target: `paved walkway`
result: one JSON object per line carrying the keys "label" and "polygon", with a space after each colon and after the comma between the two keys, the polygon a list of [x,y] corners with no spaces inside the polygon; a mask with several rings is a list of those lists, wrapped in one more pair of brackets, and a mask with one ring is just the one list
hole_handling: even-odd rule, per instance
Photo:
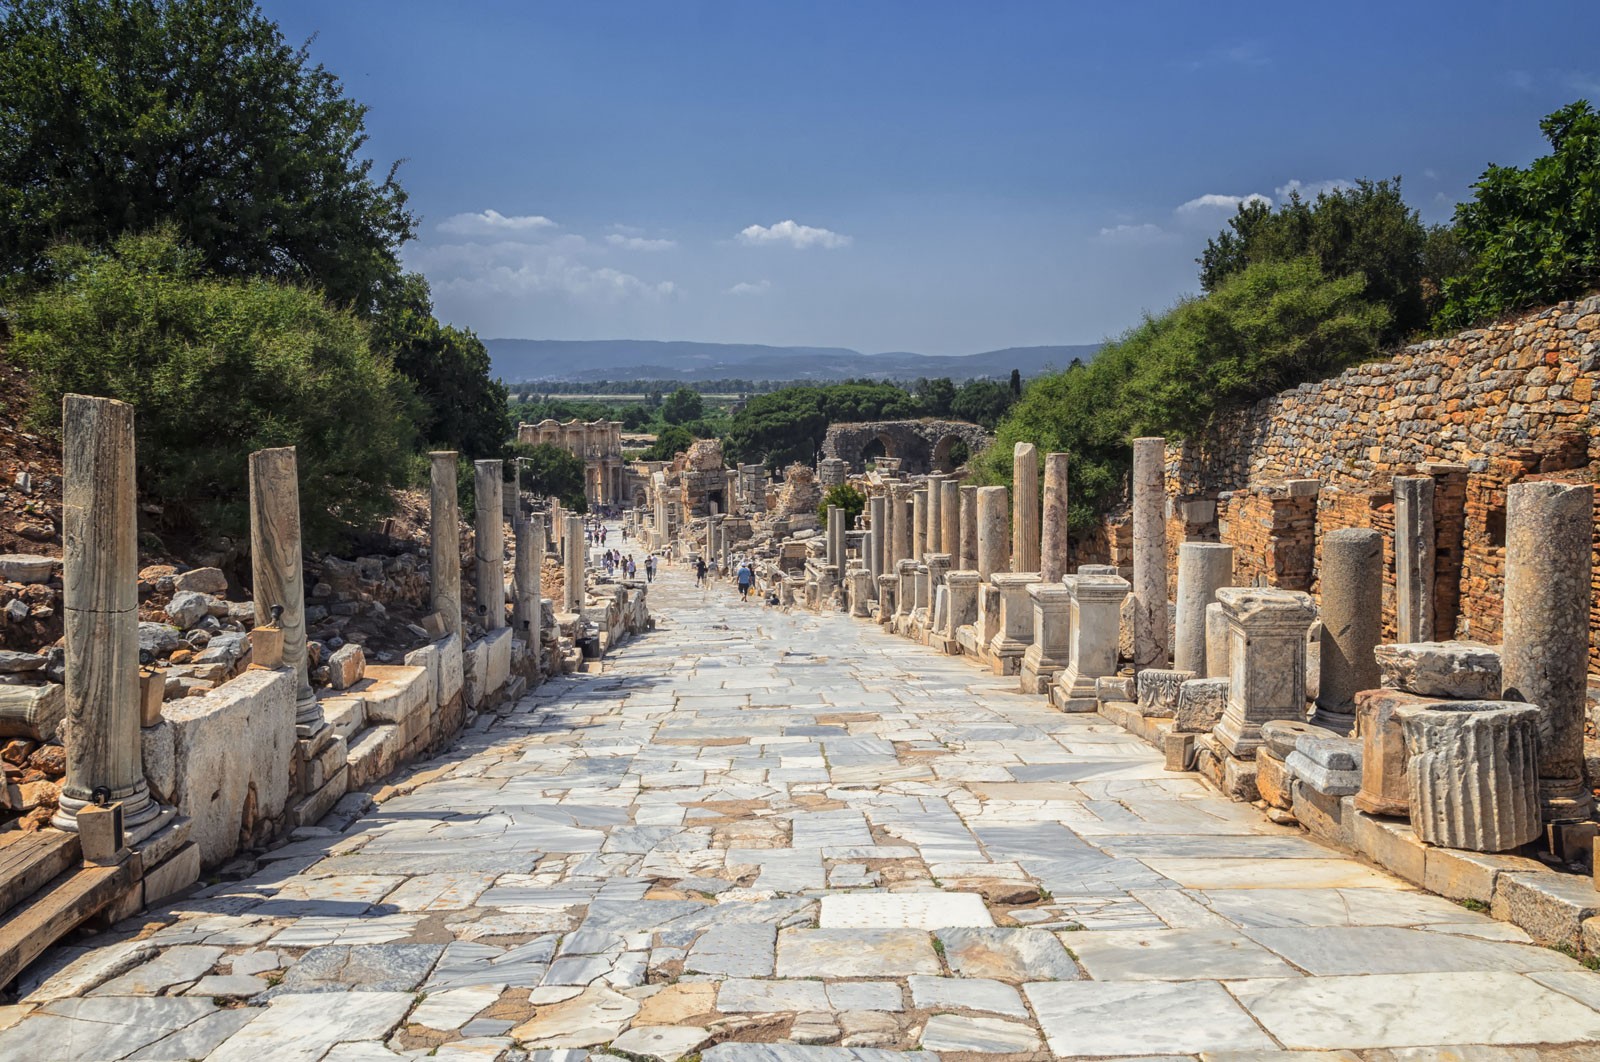
{"label": "paved walkway", "polygon": [[[83,954],[63,949],[35,975],[30,1004],[0,1010],[0,1060],[175,1059],[361,1062],[402,1057],[577,1060],[612,1055],[672,1058],[699,1050],[706,1061],[873,1058],[920,1048],[919,1059],[1082,1057],[1396,1059],[1600,1059],[1577,1041],[1600,1040],[1600,976],[1498,923],[1331,852],[1162,768],[1156,753],[1096,716],[1064,716],[965,665],[841,616],[818,617],[738,603],[729,582],[703,592],[673,569],[651,591],[660,630],[617,653],[605,675],[552,682],[418,775],[427,779],[338,834],[285,847],[250,880],[214,886]],[[1438,1046],[1566,1044],[1448,1053]]]}

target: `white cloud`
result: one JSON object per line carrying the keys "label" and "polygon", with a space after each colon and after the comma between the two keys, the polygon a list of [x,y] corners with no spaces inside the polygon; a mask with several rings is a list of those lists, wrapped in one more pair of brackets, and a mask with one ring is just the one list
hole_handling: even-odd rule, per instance
{"label": "white cloud", "polygon": [[1099,239],[1108,243],[1127,245],[1144,245],[1164,241],[1172,235],[1157,225],[1149,223],[1142,224],[1120,224],[1115,226],[1100,228],[1098,235]]}
{"label": "white cloud", "polygon": [[726,289],[723,293],[730,295],[753,296],[765,294],[772,288],[769,280],[763,279],[756,282],[739,282]]}
{"label": "white cloud", "polygon": [[1242,205],[1257,202],[1269,207],[1273,205],[1270,197],[1257,193],[1252,193],[1242,196],[1212,193],[1201,195],[1178,206],[1174,212],[1181,216],[1192,216],[1217,211],[1232,212]]}
{"label": "white cloud", "polygon": [[491,297],[555,296],[576,303],[616,304],[625,300],[657,301],[679,293],[676,284],[669,280],[651,281],[621,270],[590,265],[580,258],[590,245],[581,237],[573,235],[542,244],[507,241],[488,243],[470,242],[413,247],[406,255],[407,267],[424,271],[436,291]]}
{"label": "white cloud", "polygon": [[676,246],[676,242],[669,239],[660,239],[646,238],[641,236],[612,233],[605,237],[606,243],[614,247],[628,250],[643,251],[656,251],[670,249]]}
{"label": "white cloud", "polygon": [[1333,179],[1307,183],[1294,178],[1285,184],[1276,188],[1275,192],[1279,199],[1287,199],[1291,193],[1298,192],[1301,198],[1307,200],[1314,200],[1318,194],[1356,188],[1355,182],[1347,179]]}
{"label": "white cloud", "polygon": [[1568,72],[1562,80],[1568,90],[1584,94],[1592,99],[1600,96],[1600,77],[1590,74],[1578,72]]}
{"label": "white cloud", "polygon": [[852,237],[826,229],[799,224],[791,219],[778,222],[770,226],[753,224],[740,231],[737,238],[747,245],[760,245],[776,243],[787,243],[796,248],[802,249],[814,246],[831,249],[850,245]]}
{"label": "white cloud", "polygon": [[482,235],[491,236],[503,236],[513,233],[529,233],[555,227],[555,222],[543,215],[504,215],[492,208],[478,213],[465,213],[453,215],[438,224],[438,230],[451,234],[466,236]]}

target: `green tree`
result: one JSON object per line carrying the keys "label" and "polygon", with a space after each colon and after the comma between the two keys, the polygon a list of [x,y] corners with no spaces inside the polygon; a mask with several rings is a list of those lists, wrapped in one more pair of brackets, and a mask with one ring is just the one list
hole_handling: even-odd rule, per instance
{"label": "green tree", "polygon": [[867,498],[859,489],[847,483],[831,486],[824,495],[818,511],[824,530],[828,525],[828,512],[830,506],[839,506],[843,513],[846,528],[853,527],[857,518],[866,508]]}
{"label": "green tree", "polygon": [[1540,128],[1553,150],[1524,168],[1492,165],[1476,183],[1473,199],[1456,207],[1456,231],[1473,260],[1462,274],[1446,281],[1438,323],[1449,328],[1465,327],[1510,311],[1575,297],[1600,286],[1600,115],[1586,100],[1579,100],[1543,118]]}
{"label": "green tree", "polygon": [[473,332],[441,324],[433,315],[429,287],[421,274],[405,274],[385,297],[384,304],[373,325],[373,346],[392,357],[395,367],[410,380],[426,408],[417,427],[422,438],[436,447],[456,449],[471,459],[501,455],[512,432],[505,386],[491,377],[488,350]]}
{"label": "green tree", "polygon": [[702,397],[698,392],[686,387],[680,387],[664,399],[661,405],[662,419],[669,424],[679,424],[700,419],[704,413],[704,405]]}
{"label": "green tree", "polygon": [[549,443],[531,444],[518,442],[510,446],[510,456],[521,464],[524,485],[529,491],[542,496],[554,495],[560,499],[564,508],[579,512],[586,512],[585,483],[585,465],[582,459],[562,448]]}
{"label": "green tree", "polygon": [[643,452],[642,459],[649,461],[672,461],[678,452],[687,450],[695,441],[695,436],[686,428],[680,425],[669,424],[658,433],[655,442]]}
{"label": "green tree", "polygon": [[103,248],[117,237],[170,224],[197,252],[206,270],[226,276],[263,276],[320,286],[337,303],[367,314],[399,274],[397,247],[413,235],[414,221],[392,169],[380,180],[360,154],[366,142],[365,108],[346,97],[338,79],[285,42],[277,26],[248,0],[8,0],[0,17],[0,264],[0,275],[49,272],[48,249],[62,240]]}
{"label": "green tree", "polygon": [[848,382],[839,384],[794,386],[751,398],[732,418],[724,437],[725,452],[743,462],[763,461],[770,470],[795,462],[813,462],[830,424],[874,420],[900,419],[919,415],[919,404],[910,394],[891,384],[872,382]]}
{"label": "green tree", "polygon": [[956,387],[949,376],[931,379],[919,379],[912,390],[925,415],[938,418],[949,417],[956,392]]}
{"label": "green tree", "polygon": [[1354,187],[1323,191],[1309,202],[1294,191],[1275,212],[1258,200],[1242,204],[1224,232],[1210,241],[1199,259],[1202,289],[1211,293],[1255,263],[1290,261],[1310,256],[1328,277],[1360,276],[1364,279],[1363,297],[1388,308],[1390,319],[1382,341],[1398,342],[1424,328],[1428,322],[1423,250],[1429,236],[1417,212],[1404,203],[1399,176],[1388,180],[1359,180]]}
{"label": "green tree", "polygon": [[992,431],[1017,398],[1008,385],[994,380],[973,380],[962,386],[952,400],[951,409],[953,415],[962,420],[978,424]]}
{"label": "green tree", "polygon": [[1011,372],[1009,383],[1009,389],[1013,397],[1020,397],[1023,391],[1021,374],[1019,370],[1014,368]]}
{"label": "green tree", "polygon": [[1043,452],[1068,451],[1072,527],[1086,530],[1115,499],[1129,465],[1129,440],[1140,435],[1191,436],[1216,426],[1218,417],[1282,389],[1327,376],[1376,354],[1388,318],[1388,308],[1366,300],[1362,276],[1327,277],[1310,257],[1284,262],[1260,262],[1221,282],[1211,296],[1183,301],[1161,317],[1151,317],[1106,346],[1087,364],[1034,380],[1000,425],[994,442],[974,463],[977,482],[1010,483],[1014,443],[1030,440]]}
{"label": "green tree", "polygon": [[263,280],[230,280],[204,276],[199,256],[165,233],[118,239],[108,253],[67,246],[54,251],[41,269],[53,283],[12,305],[12,354],[31,374],[37,400],[30,417],[44,431],[58,428],[62,394],[73,392],[118,398],[135,406],[139,488],[160,506],[162,530],[239,536],[247,533],[247,455],[255,449],[291,445],[297,447],[302,519],[310,542],[327,545],[340,531],[368,526],[388,509],[414,442],[415,399],[406,380],[369,348],[367,325],[310,290]]}

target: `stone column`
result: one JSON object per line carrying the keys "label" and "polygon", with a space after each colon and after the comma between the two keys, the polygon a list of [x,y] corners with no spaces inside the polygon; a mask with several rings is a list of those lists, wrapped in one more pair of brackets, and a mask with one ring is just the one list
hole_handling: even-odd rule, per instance
{"label": "stone column", "polygon": [[1027,587],[1033,610],[1033,641],[1022,657],[1020,691],[1026,693],[1047,693],[1054,678],[1069,663],[1071,640],[1071,589],[1059,581],[1032,584]]}
{"label": "stone column", "polygon": [[1192,671],[1197,675],[1206,675],[1206,608],[1215,601],[1215,591],[1232,583],[1233,547],[1221,543],[1185,542],[1179,545],[1177,611],[1174,645],[1174,667],[1178,670]]}
{"label": "stone column", "polygon": [[1504,699],[1538,706],[1540,813],[1546,823],[1566,823],[1589,819],[1593,797],[1585,781],[1583,752],[1593,537],[1595,522],[1592,486],[1550,482],[1523,482],[1507,489],[1507,532],[1505,558],[1502,676]]}
{"label": "stone column", "polygon": [[888,625],[896,613],[896,603],[895,599],[899,580],[896,574],[884,573],[878,577],[878,592],[879,610],[877,620],[880,625]]}
{"label": "stone column", "polygon": [[1058,709],[1068,712],[1088,712],[1097,710],[1096,679],[1113,675],[1117,671],[1121,605],[1130,590],[1129,581],[1112,574],[1087,574],[1081,571],[1067,583],[1071,594],[1070,634],[1068,662],[1051,691],[1052,702]]}
{"label": "stone column", "polygon": [[924,553],[927,533],[928,500],[929,492],[924,485],[912,491],[912,514],[911,558],[919,561]]}
{"label": "stone column", "polygon": [[969,485],[964,485],[959,488],[959,533],[957,564],[957,570],[977,570],[978,564],[978,511],[977,494],[980,487]]}
{"label": "stone column", "polygon": [[839,507],[835,505],[828,505],[827,510],[826,546],[825,559],[827,564],[831,566],[839,566],[841,562],[841,557],[836,545],[836,534],[842,521]]}
{"label": "stone column", "polygon": [[1069,507],[1068,484],[1069,454],[1053,451],[1044,456],[1044,474],[1042,529],[1040,551],[1040,569],[1042,582],[1059,583],[1069,570]]}
{"label": "stone column", "polygon": [[1538,754],[1538,717],[1543,711],[1532,705],[1501,701],[1443,701],[1432,704],[1401,704],[1393,710],[1400,723],[1409,757],[1406,775],[1412,824],[1418,838],[1428,845],[1485,852],[1503,852],[1535,840],[1541,833],[1541,760]]}
{"label": "stone column", "polygon": [[1133,496],[1133,531],[1134,665],[1136,669],[1165,668],[1168,658],[1167,615],[1167,571],[1164,472],[1165,439],[1157,437],[1134,439]]}
{"label": "stone column", "polygon": [[910,485],[896,482],[891,484],[889,508],[890,547],[885,568],[886,574],[897,575],[897,566],[899,561],[910,557],[911,530],[909,509],[910,503]]}
{"label": "stone column", "polygon": [[1397,642],[1406,644],[1434,640],[1435,583],[1434,480],[1429,476],[1395,477],[1393,482],[1395,513],[1394,549],[1396,578]]}
{"label": "stone column", "polygon": [[872,576],[869,592],[875,600],[878,578],[883,572],[883,554],[887,547],[887,527],[888,498],[881,494],[870,496],[868,503],[871,539],[867,552],[868,566]]}
{"label": "stone column", "polygon": [[982,580],[990,581],[995,573],[1008,572],[1010,559],[1010,545],[1008,537],[1007,489],[1002,486],[979,487],[976,493],[977,511],[975,523],[977,532],[976,553],[977,569]]}
{"label": "stone column", "polygon": [[296,449],[291,447],[254,451],[249,458],[253,600],[257,626],[273,622],[273,606],[282,606],[278,621],[283,633],[283,660],[296,671],[296,726],[309,736],[323,726],[322,713],[309,681],[304,599],[304,585]]}
{"label": "stone column", "polygon": [[1320,574],[1322,623],[1316,724],[1348,735],[1355,725],[1355,694],[1379,687],[1381,677],[1373,650],[1382,639],[1383,543],[1381,533],[1368,529],[1350,528],[1332,531],[1323,536]]}
{"label": "stone column", "polygon": [[943,517],[942,503],[943,497],[942,484],[943,476],[930,476],[927,486],[927,501],[926,536],[923,556],[941,552],[943,543],[942,521]]}
{"label": "stone column", "polygon": [[1256,749],[1262,744],[1261,725],[1272,720],[1306,721],[1306,647],[1308,631],[1316,616],[1310,597],[1302,592],[1277,589],[1226,587],[1216,593],[1229,621],[1231,674],[1227,706],[1213,733],[1229,754],[1241,759],[1254,759]]}
{"label": "stone column", "polygon": [[516,526],[515,536],[514,593],[514,635],[523,639],[536,655],[540,641],[541,611],[540,607],[543,548],[542,516],[534,515],[520,521]]}
{"label": "stone column", "polygon": [[481,621],[486,631],[493,631],[505,627],[504,544],[502,500],[502,462],[498,460],[480,460],[475,462],[475,530],[474,539],[477,588],[477,605]]}
{"label": "stone column", "polygon": [[1011,571],[1016,572],[1040,572],[1040,517],[1039,472],[1037,449],[1033,443],[1021,442],[1014,445],[1013,467]]}
{"label": "stone column", "polygon": [[584,599],[584,578],[586,549],[581,515],[568,515],[565,534],[566,545],[564,559],[563,611],[570,613],[578,611]]}
{"label": "stone column", "polygon": [[1230,642],[1229,627],[1226,613],[1220,603],[1212,603],[1205,607],[1205,633],[1206,645],[1204,678],[1227,678],[1231,674],[1230,659]]}
{"label": "stone column", "polygon": [[103,789],[111,802],[121,801],[127,831],[151,821],[159,813],[145,782],[142,759],[138,631],[138,576],[133,407],[115,400],[68,394],[63,399],[63,466],[62,537],[64,545],[64,621],[66,645],[66,718],[71,730],[66,746],[66,773],[53,825],[75,831],[77,811],[94,802],[96,791]]}
{"label": "stone column", "polygon": [[873,581],[870,571],[864,568],[853,568],[847,573],[850,613],[853,617],[862,618],[868,617],[869,584]]}
{"label": "stone column", "polygon": [[430,542],[431,600],[432,609],[439,613],[445,634],[458,634],[462,632],[460,567],[459,520],[457,486],[457,466],[458,454],[454,451],[430,452],[431,464]]}
{"label": "stone column", "polygon": [[906,616],[911,614],[915,603],[915,582],[918,564],[915,560],[907,558],[897,562],[896,571],[898,582],[895,595],[896,609],[895,616]]}
{"label": "stone column", "polygon": [[947,477],[940,480],[941,502],[941,543],[939,551],[950,555],[955,566],[959,567],[961,525],[960,502],[960,484],[954,477]]}

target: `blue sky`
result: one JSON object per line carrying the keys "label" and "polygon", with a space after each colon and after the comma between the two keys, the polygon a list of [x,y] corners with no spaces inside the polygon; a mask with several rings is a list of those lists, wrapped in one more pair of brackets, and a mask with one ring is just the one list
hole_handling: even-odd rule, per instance
{"label": "blue sky", "polygon": [[431,279],[439,315],[486,337],[682,339],[964,353],[1015,345],[1095,342],[1196,289],[1194,258],[1242,197],[1402,173],[1407,197],[1430,220],[1443,220],[1489,161],[1520,165],[1541,152],[1538,118],[1579,96],[1600,102],[1600,8],[1591,0],[1346,3],[1308,8],[1254,3],[667,3],[442,3],[417,0],[264,0],[292,42],[316,35],[310,49],[369,108],[370,153],[384,165],[395,159],[422,223],[405,259]]}

